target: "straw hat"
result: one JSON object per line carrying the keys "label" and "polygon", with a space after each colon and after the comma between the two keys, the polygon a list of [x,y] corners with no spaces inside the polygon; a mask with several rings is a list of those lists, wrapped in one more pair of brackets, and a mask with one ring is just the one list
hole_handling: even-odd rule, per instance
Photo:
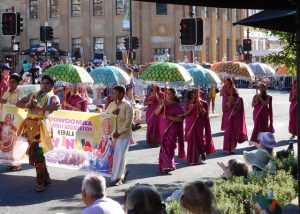
{"label": "straw hat", "polygon": [[268,169],[268,165],[271,159],[270,155],[269,154],[266,150],[262,149],[257,149],[259,150],[251,151],[250,152],[244,151],[243,154],[244,158],[248,165],[255,166],[265,171],[266,170]]}

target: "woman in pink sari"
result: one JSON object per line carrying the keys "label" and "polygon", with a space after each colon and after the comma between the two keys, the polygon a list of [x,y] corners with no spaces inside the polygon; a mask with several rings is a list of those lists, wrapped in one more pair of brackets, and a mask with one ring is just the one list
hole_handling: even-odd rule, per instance
{"label": "woman in pink sari", "polygon": [[[229,78],[228,78],[224,80],[224,84],[221,91],[222,99],[222,109],[224,109],[225,105],[226,98],[232,94],[234,86],[232,80]],[[225,131],[229,115],[229,113],[223,111],[221,123],[221,130],[224,131]]]}
{"label": "woman in pink sari", "polygon": [[254,106],[253,112],[253,116],[254,126],[251,138],[250,140],[257,143],[259,142],[257,137],[260,132],[269,132],[274,133],[273,122],[272,100],[272,96],[268,95],[267,96],[266,86],[264,83],[260,83],[259,86],[260,94],[256,94],[253,98],[252,105],[253,108]]}
{"label": "woman in pink sari", "polygon": [[74,85],[72,85],[67,88],[67,92],[65,95],[63,105],[63,109],[65,110],[69,110],[86,112],[87,110],[86,99],[81,96],[78,91],[78,88]]}
{"label": "woman in pink sari", "polygon": [[224,136],[223,151],[228,152],[231,154],[234,154],[236,149],[237,143],[243,143],[243,142],[248,140],[247,134],[247,130],[245,120],[244,104],[243,100],[238,94],[236,89],[233,89],[232,96],[227,96],[225,99],[225,104],[223,110],[223,112],[227,112],[228,114],[228,118],[225,122],[227,123],[225,129]]}
{"label": "woman in pink sari", "polygon": [[187,96],[187,104],[186,102],[184,117],[185,115],[185,138],[188,144],[187,153],[187,160],[189,164],[194,165],[201,163],[206,160],[206,156],[216,151],[214,145],[212,138],[210,123],[209,118],[208,104],[200,98],[199,100],[199,93],[197,89],[196,90],[188,91]]}
{"label": "woman in pink sari", "polygon": [[163,173],[168,173],[176,169],[174,158],[175,154],[176,144],[177,139],[181,137],[180,133],[182,133],[182,127],[183,119],[182,115],[184,114],[179,102],[179,98],[176,95],[176,91],[172,88],[168,88],[166,92],[166,101],[161,104],[156,108],[155,113],[156,115],[160,115],[159,129],[161,142],[159,158],[159,170]]}
{"label": "woman in pink sari", "polygon": [[155,110],[163,98],[163,93],[159,91],[159,87],[157,86],[152,86],[151,89],[151,93],[146,95],[144,103],[147,106],[146,115],[147,131],[146,136],[147,144],[154,147],[160,145],[160,140],[159,125],[159,116],[155,115]]}
{"label": "woman in pink sari", "polygon": [[294,79],[292,89],[290,93],[289,102],[290,100],[289,117],[290,117],[289,122],[289,133],[291,133],[292,134],[291,139],[294,139],[296,135],[297,137],[298,121],[297,104],[297,81],[295,80]]}

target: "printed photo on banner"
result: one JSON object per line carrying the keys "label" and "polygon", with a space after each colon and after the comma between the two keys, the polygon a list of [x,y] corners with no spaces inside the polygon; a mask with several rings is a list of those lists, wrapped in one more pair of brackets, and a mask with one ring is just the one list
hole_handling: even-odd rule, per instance
{"label": "printed photo on banner", "polygon": [[17,131],[21,123],[27,115],[26,111],[10,105],[2,105],[0,108],[0,159],[2,162],[21,161],[25,156],[28,144],[23,138],[17,136]]}

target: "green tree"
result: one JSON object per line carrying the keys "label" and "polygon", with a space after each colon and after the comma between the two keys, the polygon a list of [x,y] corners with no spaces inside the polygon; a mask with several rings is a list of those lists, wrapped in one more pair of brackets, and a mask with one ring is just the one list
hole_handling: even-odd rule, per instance
{"label": "green tree", "polygon": [[272,54],[268,55],[263,59],[269,63],[276,64],[280,66],[284,65],[287,67],[288,71],[291,75],[296,75],[296,43],[295,36],[297,36],[293,33],[284,32],[276,31],[266,31],[267,34],[271,36],[277,36],[280,42],[283,46],[283,50],[281,51],[277,54]]}

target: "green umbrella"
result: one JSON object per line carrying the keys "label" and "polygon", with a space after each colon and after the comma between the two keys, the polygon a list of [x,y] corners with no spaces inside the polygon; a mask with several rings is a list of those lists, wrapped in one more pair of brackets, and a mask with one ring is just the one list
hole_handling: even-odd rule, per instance
{"label": "green umbrella", "polygon": [[140,77],[140,79],[144,81],[145,83],[149,85],[154,84],[163,87],[165,84],[169,86],[177,88],[186,87],[193,84],[193,79],[186,69],[180,65],[174,63],[166,62],[163,62],[159,63],[151,64],[148,68],[147,67]]}
{"label": "green umbrella", "polygon": [[89,74],[84,68],[70,64],[59,64],[48,69],[42,74],[44,75],[48,75],[55,78],[56,80],[66,82],[72,83],[76,83],[93,84],[94,82],[92,78]]}

